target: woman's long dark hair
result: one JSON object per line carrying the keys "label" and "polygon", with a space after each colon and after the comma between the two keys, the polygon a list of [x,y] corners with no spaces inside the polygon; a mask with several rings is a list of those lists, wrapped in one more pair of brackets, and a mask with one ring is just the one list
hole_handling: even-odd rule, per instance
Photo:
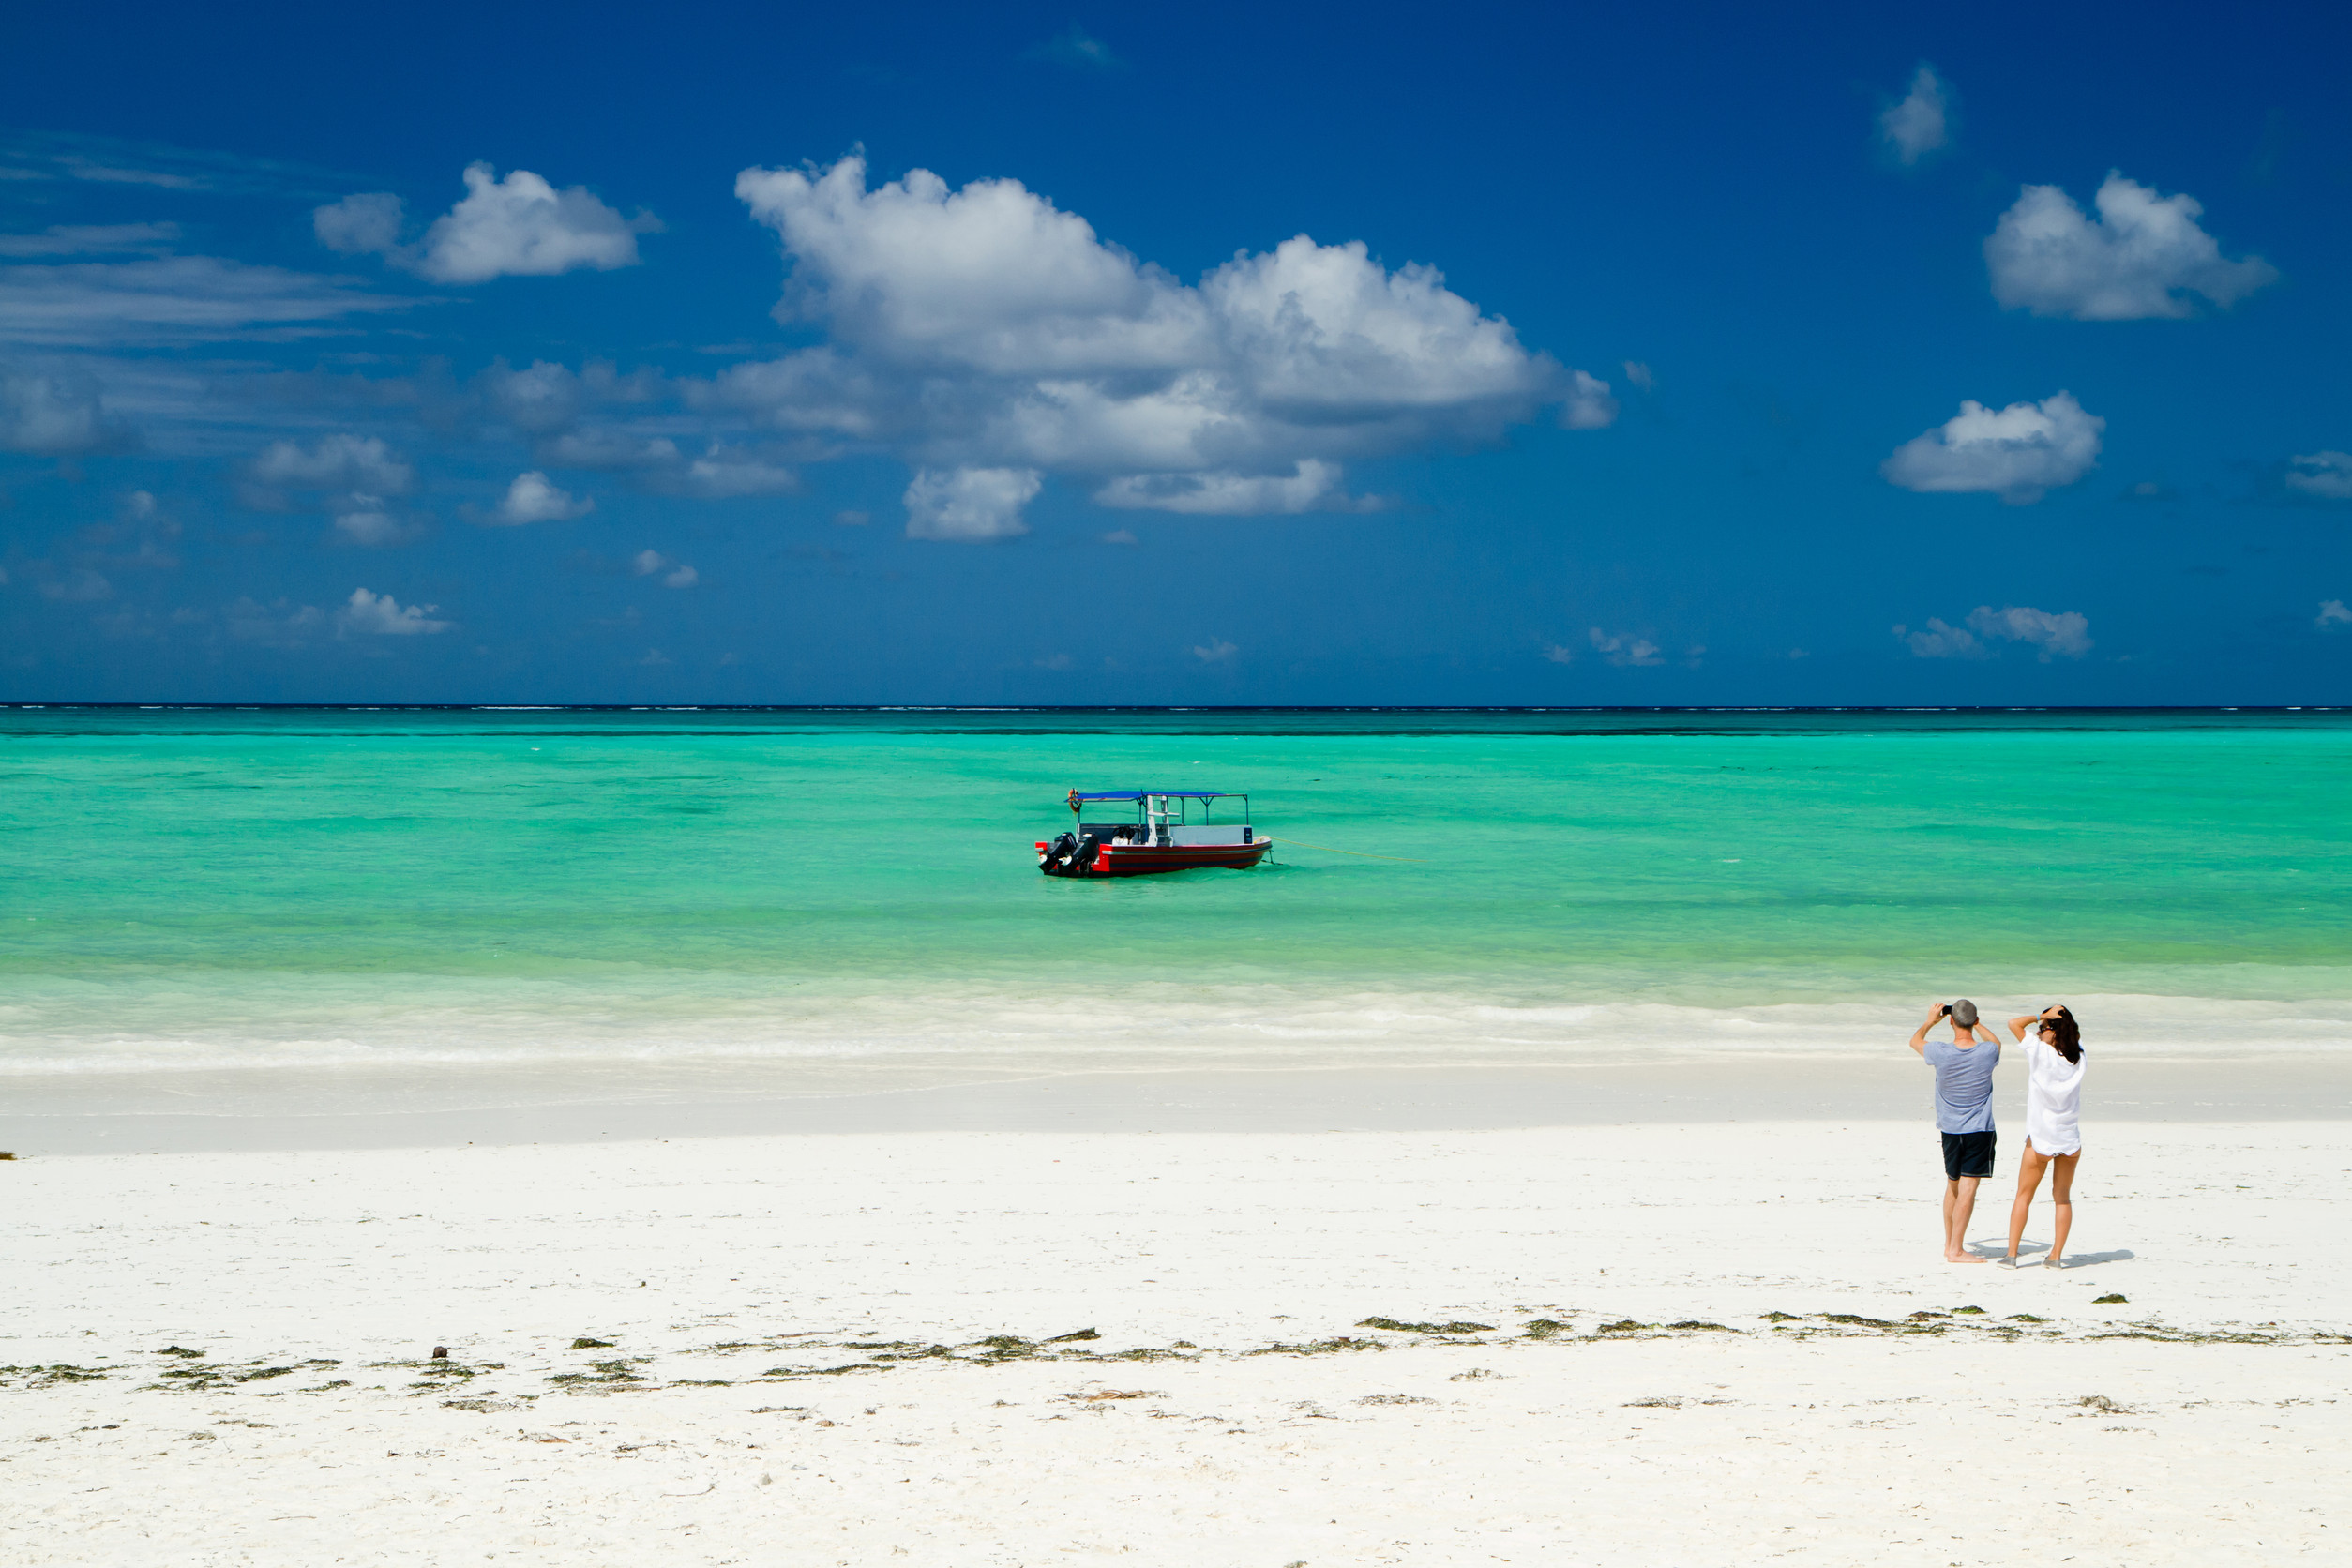
{"label": "woman's long dark hair", "polygon": [[2054,1047],[2070,1064],[2079,1063],[2082,1053],[2079,1026],[2067,1008],[2058,1006],[2056,1017],[2043,1018],[2038,1027],[2050,1030],[2055,1036]]}

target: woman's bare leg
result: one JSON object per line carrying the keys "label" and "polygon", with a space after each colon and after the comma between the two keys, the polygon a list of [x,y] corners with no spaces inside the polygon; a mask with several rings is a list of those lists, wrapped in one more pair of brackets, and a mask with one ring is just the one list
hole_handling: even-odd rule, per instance
{"label": "woman's bare leg", "polygon": [[2011,1216],[2007,1258],[2013,1264],[2018,1255],[2031,1202],[2036,1194],[2048,1160],[2036,1150],[2028,1138],[2026,1143],[2021,1160],[2017,1188]]}
{"label": "woman's bare leg", "polygon": [[2073,1153],[2056,1156],[2049,1162],[2053,1167],[2053,1197],[2055,1211],[2055,1235],[2048,1262],[2061,1264],[2071,1227],[2072,1217],[2071,1188],[2080,1154],[2079,1150]]}

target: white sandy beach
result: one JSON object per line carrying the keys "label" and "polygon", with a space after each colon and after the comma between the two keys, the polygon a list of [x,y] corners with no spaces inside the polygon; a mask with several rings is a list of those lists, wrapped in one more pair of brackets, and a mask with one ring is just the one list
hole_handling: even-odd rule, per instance
{"label": "white sandy beach", "polygon": [[[2068,1271],[1937,1263],[1934,1138],[1923,1123],[1879,1120],[1343,1133],[883,1133],[512,1146],[38,1157],[0,1166],[8,1296],[0,1329],[0,1561],[14,1563],[1031,1563],[1108,1557],[1172,1564],[1423,1563],[2271,1563],[2352,1560],[2341,1503],[2352,1442],[2352,1231],[2344,1211],[2352,1122],[2094,1123]],[[1998,1251],[2013,1149],[1973,1229]]]}

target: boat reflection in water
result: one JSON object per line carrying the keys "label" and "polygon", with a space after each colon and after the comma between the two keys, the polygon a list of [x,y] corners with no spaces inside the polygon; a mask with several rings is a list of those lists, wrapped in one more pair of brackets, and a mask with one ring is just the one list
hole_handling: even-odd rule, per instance
{"label": "boat reflection in water", "polygon": [[[1076,830],[1035,844],[1040,868],[1046,875],[1066,877],[1117,877],[1215,867],[1244,869],[1254,867],[1269,852],[1272,841],[1257,834],[1249,820],[1248,795],[1211,792],[1124,791],[1084,792],[1073,790],[1067,797],[1068,807],[1081,818]],[[1213,802],[1239,802],[1240,822],[1216,824]],[[1097,807],[1105,820],[1086,821],[1089,807]],[[1108,820],[1131,814],[1132,821]]]}

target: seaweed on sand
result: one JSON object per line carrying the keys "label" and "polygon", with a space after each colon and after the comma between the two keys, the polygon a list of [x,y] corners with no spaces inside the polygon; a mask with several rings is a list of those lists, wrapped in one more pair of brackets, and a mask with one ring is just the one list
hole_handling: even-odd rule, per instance
{"label": "seaweed on sand", "polygon": [[879,1362],[864,1362],[827,1367],[798,1368],[788,1366],[772,1367],[761,1376],[761,1380],[794,1380],[813,1377],[827,1377],[859,1373],[886,1371],[892,1369],[888,1364]]}
{"label": "seaweed on sand", "polygon": [[574,1372],[552,1375],[546,1380],[550,1382],[577,1389],[598,1387],[612,1389],[645,1385],[649,1381],[634,1369],[647,1364],[651,1357],[592,1361],[589,1372]]}
{"label": "seaweed on sand", "polygon": [[0,1386],[6,1386],[6,1380],[16,1376],[27,1379],[26,1387],[36,1389],[51,1388],[56,1384],[104,1380],[108,1375],[105,1369],[59,1364],[47,1365],[0,1366]]}
{"label": "seaweed on sand", "polygon": [[1383,1317],[1371,1317],[1360,1321],[1357,1326],[1395,1332],[1444,1334],[1456,1334],[1490,1332],[1497,1326],[1464,1320],[1446,1323],[1404,1321]]}

